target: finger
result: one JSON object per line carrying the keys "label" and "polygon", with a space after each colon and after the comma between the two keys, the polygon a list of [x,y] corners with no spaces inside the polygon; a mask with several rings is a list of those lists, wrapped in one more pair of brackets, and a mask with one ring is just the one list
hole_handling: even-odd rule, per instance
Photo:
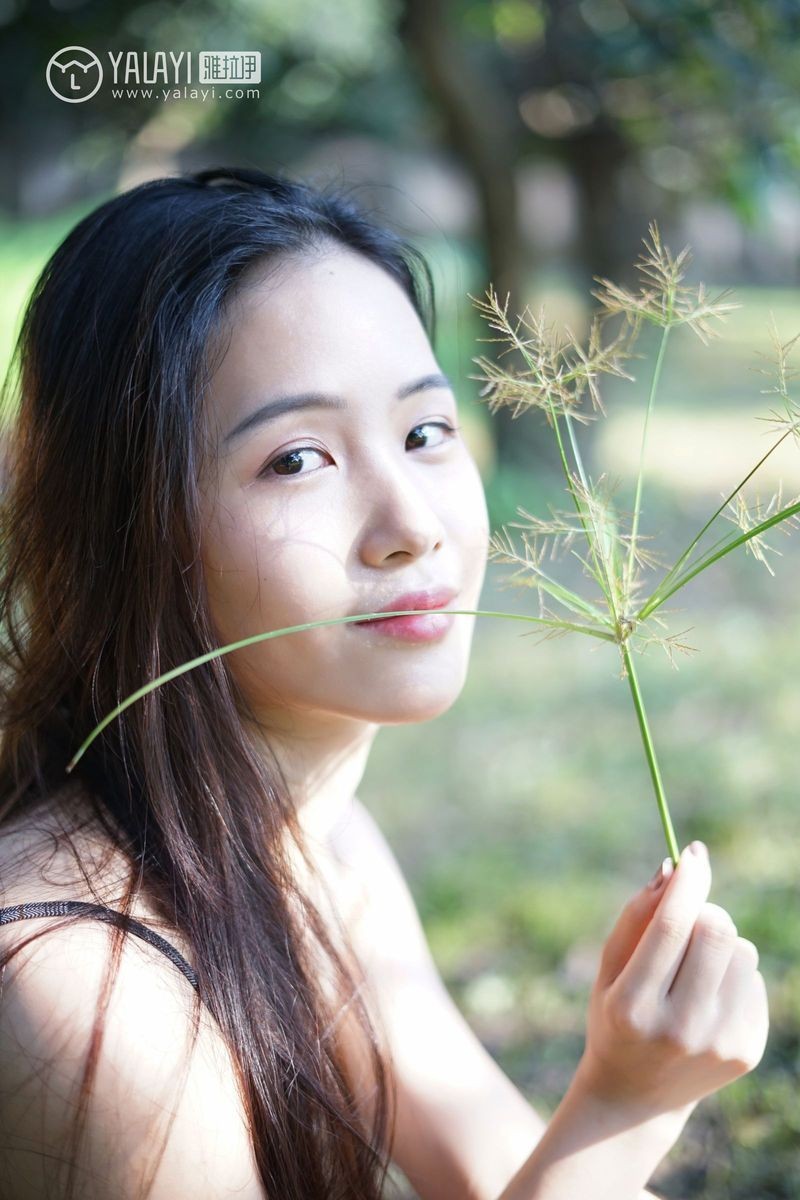
{"label": "finger", "polygon": [[613,929],[604,944],[597,980],[600,986],[607,987],[613,982],[628,962],[662,897],[673,870],[673,860],[667,856],[649,883],[632,896],[623,909]]}
{"label": "finger", "polygon": [[669,885],[658,907],[622,973],[621,982],[626,989],[630,987],[633,991],[665,997],[676,975],[687,948],[696,919],[709,893],[711,882],[711,869],[703,843],[694,842],[684,849]]}
{"label": "finger", "polygon": [[733,952],[718,988],[718,996],[721,1012],[728,1014],[735,1013],[747,1021],[745,1002],[752,998],[753,979],[757,972],[759,957],[759,953],[753,942],[739,937],[734,946]]}
{"label": "finger", "polygon": [[717,993],[731,961],[737,941],[737,929],[729,914],[718,905],[706,903],[702,908],[692,931],[688,947],[668,994],[672,1010],[678,1018],[696,1019],[696,1015],[704,1006],[710,1013],[717,1009]]}
{"label": "finger", "polygon": [[738,1046],[743,1046],[754,1062],[760,1060],[765,1048],[769,1024],[768,999],[764,978],[758,969],[758,951],[752,942],[740,938],[718,992],[719,1011],[723,1018],[733,1019],[733,1036]]}

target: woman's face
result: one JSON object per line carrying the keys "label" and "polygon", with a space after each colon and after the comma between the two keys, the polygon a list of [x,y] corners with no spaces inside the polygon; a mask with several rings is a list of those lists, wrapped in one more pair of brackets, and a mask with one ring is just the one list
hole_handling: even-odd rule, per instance
{"label": "woman's face", "polygon": [[[477,609],[485,571],[489,530],[484,492],[478,468],[460,432],[446,432],[458,424],[456,402],[410,300],[388,273],[357,253],[336,247],[304,257],[285,258],[277,267],[253,275],[229,306],[230,343],[210,383],[207,403],[219,450],[203,483],[204,520],[202,556],[212,613],[221,645],[285,626],[390,608],[418,608],[423,604],[393,602],[404,593],[449,586],[455,595],[440,608]],[[345,716],[379,724],[418,721],[438,715],[456,700],[465,680],[475,618],[462,614],[438,622],[449,627],[433,639],[391,637],[376,625],[345,623],[285,635],[232,652],[227,661],[263,722],[279,729],[288,715]],[[308,394],[329,398],[327,405],[289,408],[234,432],[264,405]]]}

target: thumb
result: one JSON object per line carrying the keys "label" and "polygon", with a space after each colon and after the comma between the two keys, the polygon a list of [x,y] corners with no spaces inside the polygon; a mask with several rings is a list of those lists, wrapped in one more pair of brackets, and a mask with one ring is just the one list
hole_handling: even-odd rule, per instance
{"label": "thumb", "polygon": [[623,909],[604,945],[597,977],[597,985],[603,988],[610,986],[624,968],[634,951],[666,891],[668,881],[674,870],[672,858],[667,856],[651,881],[632,896]]}

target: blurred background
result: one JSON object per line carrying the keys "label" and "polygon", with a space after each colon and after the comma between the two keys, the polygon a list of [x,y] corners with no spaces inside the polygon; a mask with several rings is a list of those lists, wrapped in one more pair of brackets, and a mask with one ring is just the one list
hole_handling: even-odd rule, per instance
{"label": "blurred background", "polygon": [[[0,0],[2,119],[0,156],[0,369],[5,369],[26,295],[49,254],[81,216],[109,196],[149,178],[210,165],[253,165],[318,182],[337,182],[429,254],[438,295],[437,355],[456,385],[463,424],[484,480],[494,530],[517,517],[518,505],[542,517],[566,499],[551,432],[538,414],[489,413],[471,377],[487,331],[469,299],[493,284],[515,311],[544,304],[549,321],[586,332],[596,275],[639,287],[634,264],[652,219],[673,251],[692,245],[688,282],[735,290],[736,309],[707,348],[687,329],[672,334],[651,426],[641,530],[678,553],[771,443],[759,418],[771,409],[769,319],[784,343],[800,331],[800,37],[800,11],[794,0],[672,0],[295,0],[195,0],[191,3]],[[562,1097],[583,1047],[584,1014],[600,946],[627,897],[647,880],[667,852],[628,693],[614,648],[573,637],[540,643],[516,622],[478,617],[470,677],[455,707],[429,726],[386,729],[378,739],[360,795],[378,818],[405,869],[443,976],[473,1028],[538,1111],[548,1117]],[[759,948],[771,1004],[770,1043],[758,1069],[702,1103],[651,1183],[667,1197],[727,1200],[800,1196],[800,911],[796,742],[800,711],[798,623],[800,540],[774,532],[773,577],[742,548],[684,589],[671,607],[670,628],[699,650],[673,667],[656,647],[638,662],[678,841],[707,840],[715,873],[712,895]],[[47,63],[65,46],[154,63],[156,52],[259,51],[262,77],[253,94],[224,98],[161,97],[131,70],[115,95],[108,79],[87,101],[64,102],[46,86]],[[630,509],[652,360],[634,364],[635,382],[603,387],[608,415],[578,435],[591,472],[616,477]],[[748,498],[800,492],[800,448],[790,440],[753,480]],[[511,567],[489,564],[482,608],[537,613],[536,595],[506,586]],[[397,1171],[402,1196],[414,1195]]]}

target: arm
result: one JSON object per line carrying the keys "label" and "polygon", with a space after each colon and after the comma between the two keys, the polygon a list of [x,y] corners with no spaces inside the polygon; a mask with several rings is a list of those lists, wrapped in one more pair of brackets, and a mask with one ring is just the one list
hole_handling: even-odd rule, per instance
{"label": "arm", "polygon": [[584,1200],[634,1200],[654,1194],[640,1189],[673,1144],[679,1131],[674,1122],[658,1118],[643,1120],[594,1099],[581,1086],[580,1067],[562,1102],[532,1154],[501,1195],[498,1200],[569,1200],[578,1195]]}
{"label": "arm", "polygon": [[[661,1130],[638,1131],[619,1118],[614,1120],[607,1111],[593,1109],[592,1104],[569,1091],[548,1124],[537,1116],[542,1131],[538,1136],[532,1153],[504,1190],[498,1200],[541,1200],[551,1200],[550,1192],[524,1190],[527,1183],[545,1181],[559,1186],[553,1193],[552,1200],[573,1197],[580,1182],[582,1198],[596,1200],[590,1188],[597,1177],[607,1178],[610,1171],[609,1200],[625,1200],[626,1171],[636,1170],[635,1163],[642,1162],[645,1178],[649,1178],[651,1171],[673,1144],[674,1139],[664,1140]],[[635,1173],[632,1200],[664,1200],[647,1189],[639,1190]],[[565,1152],[571,1158],[556,1170],[554,1164]],[[597,1200],[605,1200],[605,1193],[598,1192]],[[657,1155],[651,1164],[652,1153]],[[591,1181],[587,1188],[585,1180]]]}

